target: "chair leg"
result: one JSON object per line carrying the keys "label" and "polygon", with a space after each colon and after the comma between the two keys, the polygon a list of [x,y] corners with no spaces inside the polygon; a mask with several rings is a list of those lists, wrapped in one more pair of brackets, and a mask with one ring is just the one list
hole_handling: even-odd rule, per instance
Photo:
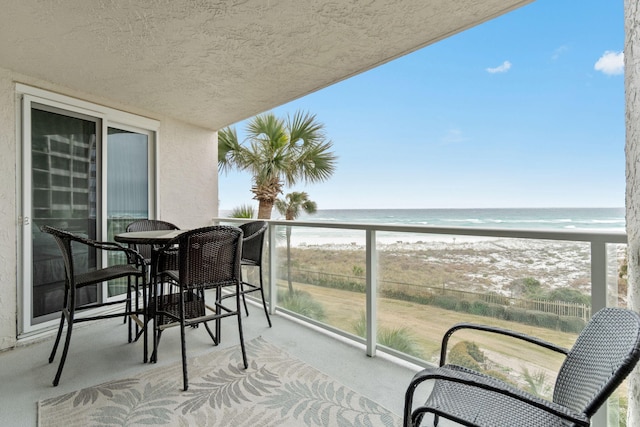
{"label": "chair leg", "polygon": [[[128,287],[127,292],[127,294],[125,306],[125,311],[130,311],[131,301],[130,290]],[[126,315],[123,319],[123,324],[125,324],[127,323],[127,319]],[[129,342],[131,342],[131,333],[129,330]],[[130,327],[130,322],[129,324],[129,329]]]}
{"label": "chair leg", "polygon": [[214,344],[216,347],[219,343],[215,335],[211,330],[208,324],[208,322],[203,322],[205,326],[205,328],[212,339],[214,343]]}
{"label": "chair leg", "polygon": [[186,391],[188,390],[188,384],[187,361],[186,353],[185,320],[184,292],[181,289],[179,293],[180,305],[180,325],[181,347],[182,358],[183,378],[183,390]]}
{"label": "chair leg", "polygon": [[269,327],[272,327],[272,325],[268,311],[266,302],[262,280],[262,275],[260,272],[260,291],[262,302],[264,312],[268,322]]}
{"label": "chair leg", "polygon": [[187,361],[186,352],[185,331],[184,320],[182,320],[180,328],[181,328],[181,345],[182,357],[183,379],[183,386],[184,384],[183,390],[186,391],[188,390],[188,384]]}
{"label": "chair leg", "polygon": [[[137,309],[138,315],[142,315],[143,319],[142,334],[143,332],[143,363],[148,363],[148,337],[149,315],[150,311],[149,308],[146,277],[142,279],[142,291],[143,307],[142,314],[138,308]],[[140,278],[136,277],[136,286],[137,288],[139,283],[139,279]]]}
{"label": "chair leg", "polygon": [[249,313],[246,301],[244,289],[244,285],[242,282],[240,285],[240,295],[238,295],[242,297],[243,304],[245,309],[246,316],[249,316]]}
{"label": "chair leg", "polygon": [[[220,306],[222,303],[222,289],[219,285],[216,289],[216,296],[215,311],[216,315],[221,315],[221,310]],[[217,338],[217,342],[220,343],[221,341],[221,319],[216,317],[215,324],[215,335]],[[236,297],[237,303],[239,307],[239,299],[237,295]]]}
{"label": "chair leg", "polygon": [[57,350],[61,337],[66,317],[65,313],[67,308],[69,304],[69,288],[67,284],[65,284],[65,290],[63,300],[63,305],[61,313],[61,317],[58,331],[56,339],[49,358],[49,363],[52,363],[55,357]]}
{"label": "chair leg", "polygon": [[55,357],[62,333],[63,327],[64,327],[65,319],[64,308],[61,317],[60,324],[58,330],[55,342],[49,357],[49,363],[52,363]]}
{"label": "chair leg", "polygon": [[161,330],[156,331],[158,332],[154,331],[154,345],[153,350],[150,357],[150,362],[152,363],[156,363],[157,361],[157,351],[159,344],[162,332]]}
{"label": "chair leg", "polygon": [[73,321],[74,317],[73,308],[69,311],[63,310],[65,312],[64,316],[67,317],[67,331],[64,344],[63,349],[57,372],[53,382],[53,386],[58,386],[61,375],[66,359],[70,343],[71,336],[73,327]]}
{"label": "chair leg", "polygon": [[[130,276],[127,280],[127,294],[125,308],[125,312],[133,312],[133,302],[131,281]],[[128,341],[130,344],[133,340],[132,335],[133,337],[132,330],[132,320],[130,316],[125,315],[123,319],[123,323],[127,323],[128,327]]]}
{"label": "chair leg", "polygon": [[161,326],[163,321],[163,315],[159,314],[164,308],[162,305],[161,301],[163,301],[164,295],[162,285],[157,283],[155,279],[153,279],[152,287],[150,291],[151,294],[149,298],[153,304],[153,308],[151,313],[149,313],[150,318],[149,321],[153,321],[153,349],[150,358],[151,363],[157,363],[157,352],[162,332]]}
{"label": "chair leg", "polygon": [[[242,317],[241,312],[240,299],[236,297],[236,314],[238,321],[239,336],[242,354],[244,366],[245,369],[247,369],[248,365],[246,353],[244,342],[242,324]],[[238,289],[239,291],[239,284]]]}

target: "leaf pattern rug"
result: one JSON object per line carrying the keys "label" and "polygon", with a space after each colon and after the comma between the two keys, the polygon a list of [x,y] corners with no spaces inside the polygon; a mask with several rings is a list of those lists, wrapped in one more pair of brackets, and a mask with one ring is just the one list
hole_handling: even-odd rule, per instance
{"label": "leaf pattern rug", "polygon": [[182,392],[182,372],[180,363],[143,372],[137,377],[112,381],[38,402],[38,427],[109,426],[288,426],[325,426],[338,427],[365,426],[396,427],[401,425],[401,419],[377,403],[358,394],[312,367],[290,356],[279,348],[259,337],[246,343],[249,368],[243,370],[239,346],[213,352],[189,359],[189,390]]}

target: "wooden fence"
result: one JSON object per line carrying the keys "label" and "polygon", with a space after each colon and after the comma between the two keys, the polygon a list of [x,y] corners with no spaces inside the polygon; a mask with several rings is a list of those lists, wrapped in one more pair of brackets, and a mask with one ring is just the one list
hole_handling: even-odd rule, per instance
{"label": "wooden fence", "polygon": [[[591,318],[591,307],[585,304],[550,300],[513,298],[495,293],[481,293],[458,290],[442,287],[432,287],[414,284],[388,281],[380,281],[380,290],[389,290],[391,294],[396,293],[402,293],[406,295],[446,295],[457,299],[472,300],[481,300],[487,303],[513,307],[531,311],[535,311],[554,314],[560,316],[578,317],[586,322]],[[365,290],[365,278],[360,276],[341,275],[301,269],[291,268],[292,281],[314,285],[361,292]],[[282,280],[286,280],[286,269],[282,268],[278,272],[278,277]]]}

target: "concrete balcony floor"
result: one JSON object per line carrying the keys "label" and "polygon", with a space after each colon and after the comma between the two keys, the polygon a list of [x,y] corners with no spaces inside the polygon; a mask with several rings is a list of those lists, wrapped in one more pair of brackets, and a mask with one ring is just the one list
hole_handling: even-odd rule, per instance
{"label": "concrete balcony floor", "polygon": [[[101,321],[75,324],[69,352],[59,386],[52,386],[60,355],[61,348],[53,363],[49,364],[48,359],[53,343],[54,332],[46,338],[0,353],[0,426],[37,426],[37,400],[54,397],[68,392],[132,375],[145,370],[180,362],[179,329],[169,329],[162,336],[158,364],[142,364],[143,342],[127,343],[127,329],[120,318]],[[375,401],[401,416],[406,385],[419,368],[378,352],[378,356],[373,358],[366,356],[363,346],[303,324],[284,315],[272,315],[273,328],[269,328],[260,307],[250,304],[248,317],[243,316],[245,341],[261,336],[295,357],[307,363],[361,394]],[[213,346],[204,328],[187,329],[187,350],[189,357],[239,344],[235,319],[223,319],[223,342],[217,347]]]}

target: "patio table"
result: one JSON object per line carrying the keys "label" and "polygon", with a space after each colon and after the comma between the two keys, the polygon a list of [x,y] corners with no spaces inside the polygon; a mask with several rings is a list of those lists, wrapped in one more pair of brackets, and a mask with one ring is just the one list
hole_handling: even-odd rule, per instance
{"label": "patio table", "polygon": [[133,244],[162,245],[167,243],[171,240],[187,230],[152,230],[148,231],[125,232],[114,235],[114,240],[119,243]]}
{"label": "patio table", "polygon": [[[141,325],[137,320],[138,325],[144,329],[147,329],[147,324],[155,311],[155,299],[158,292],[156,279],[157,271],[157,260],[158,252],[155,247],[164,245],[187,230],[151,230],[147,231],[125,232],[114,235],[114,240],[119,243],[131,245],[151,245],[152,249],[151,251],[150,270],[149,291],[147,294],[147,300],[143,302],[146,315],[144,324]],[[152,354],[150,361],[154,362],[155,354]]]}

